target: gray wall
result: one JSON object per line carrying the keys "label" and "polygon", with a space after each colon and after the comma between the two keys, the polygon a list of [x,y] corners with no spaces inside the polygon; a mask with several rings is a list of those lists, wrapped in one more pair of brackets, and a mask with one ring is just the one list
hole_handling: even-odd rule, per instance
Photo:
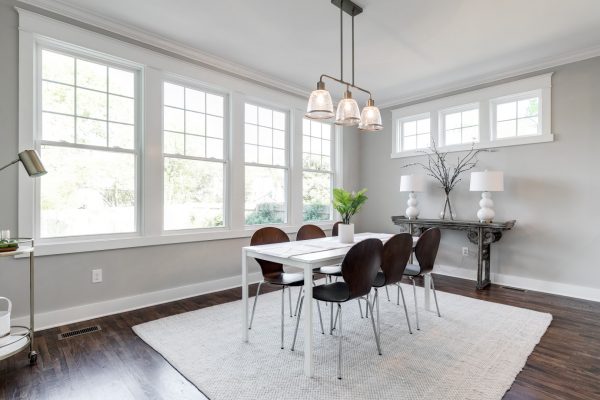
{"label": "gray wall", "polygon": [[[203,282],[240,275],[240,247],[249,244],[249,238],[235,239],[85,253],[38,257],[36,280],[37,312],[45,312]],[[7,162],[15,157],[18,147],[17,121],[18,115],[18,16],[13,7],[19,3],[10,0],[0,0],[0,163]],[[27,260],[0,260],[0,296],[10,297],[14,303],[13,317],[27,315]],[[13,167],[0,173],[0,227],[17,233],[17,168]],[[343,160],[351,172],[345,186],[354,189],[358,181],[358,134],[351,130],[344,137]],[[103,268],[104,282],[100,284],[91,284],[91,272],[93,268]],[[251,271],[258,271],[257,265],[253,265]],[[32,8],[20,4],[24,8]]]}
{"label": "gray wall", "polygon": [[[539,280],[600,288],[600,271],[598,267],[600,235],[600,211],[598,200],[600,193],[600,163],[598,155],[600,147],[600,57],[555,68],[552,83],[552,131],[555,135],[555,142],[499,148],[497,152],[481,154],[478,169],[501,170],[505,172],[505,192],[493,194],[497,220],[517,219],[517,227],[492,248],[492,272]],[[359,218],[359,228],[363,230],[397,232],[390,220],[391,215],[405,215],[407,194],[398,192],[400,175],[423,171],[420,167],[402,168],[405,164],[423,159],[423,157],[391,159],[392,128],[391,111],[384,110],[385,130],[380,134],[361,135],[360,185],[369,189],[369,200]],[[467,242],[464,234],[444,231],[438,263],[466,269],[475,276],[476,259],[474,255],[475,247]],[[451,195],[459,218],[475,219],[480,194],[468,192],[468,174]],[[418,195],[422,217],[438,217],[443,201],[443,191],[432,180],[426,192]],[[461,246],[470,246],[472,256],[462,257]]]}

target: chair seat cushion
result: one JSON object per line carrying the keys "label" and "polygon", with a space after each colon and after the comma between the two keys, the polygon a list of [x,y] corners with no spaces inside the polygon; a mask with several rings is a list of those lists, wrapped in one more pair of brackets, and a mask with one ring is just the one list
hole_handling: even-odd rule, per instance
{"label": "chair seat cushion", "polygon": [[411,264],[407,264],[406,269],[405,267],[404,275],[413,276],[417,276],[420,274],[421,270],[420,266],[419,265]]}
{"label": "chair seat cushion", "polygon": [[330,266],[326,266],[314,269],[313,272],[319,273],[327,275],[338,276],[342,276],[341,269],[341,265],[334,265]]}
{"label": "chair seat cushion", "polygon": [[336,282],[334,283],[321,285],[313,287],[313,298],[317,300],[329,302],[344,302],[348,300],[350,296],[350,291],[348,285],[344,282]]}
{"label": "chair seat cushion", "polygon": [[302,273],[278,273],[268,274],[264,276],[265,282],[275,285],[296,286],[304,286],[304,277]]}
{"label": "chair seat cushion", "polygon": [[385,286],[385,276],[383,272],[378,272],[376,277],[373,282],[373,287],[377,287],[377,288]]}

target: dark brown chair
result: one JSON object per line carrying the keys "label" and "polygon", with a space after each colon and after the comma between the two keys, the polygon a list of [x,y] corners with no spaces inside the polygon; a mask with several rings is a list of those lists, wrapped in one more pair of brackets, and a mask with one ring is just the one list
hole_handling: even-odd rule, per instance
{"label": "dark brown chair", "polygon": [[[285,291],[288,288],[290,316],[292,318],[291,291],[290,287],[295,286],[304,286],[303,273],[286,273],[283,268],[282,264],[260,259],[256,259],[261,269],[263,280],[258,285],[254,303],[253,305],[249,329],[251,329],[258,297],[262,285],[265,284],[283,287],[282,288],[281,329],[281,348],[284,349],[284,313]],[[253,235],[250,242],[252,246],[288,242],[290,241],[288,235],[280,229],[273,227],[265,227],[256,231]]]}
{"label": "dark brown chair", "polygon": [[[342,357],[342,340],[343,336],[342,325],[342,308],[341,304],[354,299],[364,300],[373,314],[373,304],[367,297],[372,288],[372,284],[381,265],[383,244],[379,239],[366,239],[354,245],[347,253],[342,263],[342,274],[344,281],[320,285],[313,288],[313,299],[337,304],[337,312],[336,319],[339,323],[338,379],[341,379]],[[379,337],[373,318],[371,318],[373,330],[378,352],[381,356],[381,350]],[[304,297],[300,301],[300,307],[292,348],[293,352],[297,335],[299,319],[301,315]]]}
{"label": "dark brown chair", "polygon": [[400,283],[411,254],[413,250],[413,240],[411,235],[407,233],[402,233],[392,237],[383,245],[382,262],[381,267],[382,271],[378,272],[373,284],[375,295],[374,301],[376,305],[378,332],[380,334],[379,296],[377,288],[386,287],[389,285],[397,285],[398,289],[398,297],[397,302],[399,306],[400,295],[402,295],[402,300],[409,331],[412,335],[412,332],[405,299]]}
{"label": "dark brown chair", "polygon": [[326,236],[325,232],[318,226],[310,224],[306,224],[301,227],[298,231],[296,237],[296,241],[315,239],[327,237]]}
{"label": "dark brown chair", "polygon": [[419,237],[414,251],[418,264],[408,264],[405,269],[404,274],[410,278],[413,284],[413,288],[415,304],[417,329],[419,330],[418,307],[414,277],[428,275],[430,276],[438,317],[441,317],[434,283],[431,273],[434,267],[435,261],[439,247],[441,236],[441,231],[438,227],[428,229]]}
{"label": "dark brown chair", "polygon": [[335,222],[332,228],[332,235],[333,237],[338,236],[338,227],[341,222],[340,221],[336,221],[338,222]]}

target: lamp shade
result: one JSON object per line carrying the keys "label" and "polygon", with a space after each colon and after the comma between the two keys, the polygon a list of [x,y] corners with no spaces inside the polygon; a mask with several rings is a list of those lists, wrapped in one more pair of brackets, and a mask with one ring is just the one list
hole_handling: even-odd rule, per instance
{"label": "lamp shade", "polygon": [[328,119],[334,117],[333,104],[330,93],[326,90],[323,82],[319,82],[317,85],[317,90],[314,90],[310,95],[305,116],[311,119]]}
{"label": "lamp shade", "polygon": [[370,131],[378,131],[383,129],[380,111],[374,104],[374,100],[369,99],[366,106],[363,109],[361,115],[361,120],[359,125],[359,129]]}
{"label": "lamp shade", "polygon": [[352,97],[351,92],[347,91],[344,94],[344,98],[340,101],[337,108],[336,117],[335,123],[339,125],[352,126],[357,125],[360,121],[361,117],[359,108],[357,102]]}
{"label": "lamp shade", "polygon": [[36,151],[34,150],[25,150],[18,154],[19,158],[25,169],[30,177],[35,177],[43,175],[47,173]]}
{"label": "lamp shade", "polygon": [[504,191],[503,171],[486,171],[481,172],[471,172],[470,181],[470,191],[492,192],[493,191]]}
{"label": "lamp shade", "polygon": [[415,174],[413,175],[405,175],[401,176],[400,185],[400,192],[424,192],[424,183],[423,176]]}

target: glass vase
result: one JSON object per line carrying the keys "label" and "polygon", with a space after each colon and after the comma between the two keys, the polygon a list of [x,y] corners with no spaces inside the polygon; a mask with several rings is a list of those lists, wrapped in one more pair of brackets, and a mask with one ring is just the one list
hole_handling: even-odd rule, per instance
{"label": "glass vase", "polygon": [[445,195],[445,199],[443,207],[440,213],[440,219],[446,219],[453,220],[457,217],[452,206],[450,198],[450,192],[446,192]]}

